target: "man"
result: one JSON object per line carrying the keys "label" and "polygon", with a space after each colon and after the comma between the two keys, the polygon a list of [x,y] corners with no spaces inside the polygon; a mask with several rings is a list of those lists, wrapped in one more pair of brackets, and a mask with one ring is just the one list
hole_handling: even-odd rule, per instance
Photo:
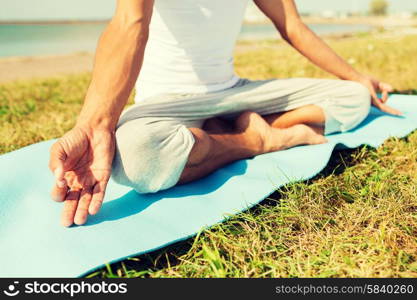
{"label": "man", "polygon": [[[285,40],[313,63],[343,80],[287,79],[252,81],[238,78],[233,71],[232,51],[241,26],[248,0],[118,0],[116,12],[100,39],[96,55],[93,77],[86,96],[84,105],[75,127],[54,144],[51,150],[50,167],[57,179],[51,196],[57,201],[65,201],[62,219],[62,225],[85,224],[88,214],[95,214],[99,211],[111,172],[115,181],[133,188],[140,193],[154,192],[201,178],[230,162],[303,144],[317,144],[327,142],[323,135],[353,129],[367,116],[371,103],[384,112],[395,114],[401,113],[385,105],[391,87],[356,71],[334,52],[300,20],[294,0],[253,0],[272,22]],[[136,81],[137,87],[136,105],[128,110],[119,118]],[[376,96],[378,91],[382,92],[382,100]]]}

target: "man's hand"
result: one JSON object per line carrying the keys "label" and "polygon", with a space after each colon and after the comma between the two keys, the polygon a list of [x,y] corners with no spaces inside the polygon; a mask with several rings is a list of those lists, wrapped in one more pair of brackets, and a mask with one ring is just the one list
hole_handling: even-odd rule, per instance
{"label": "man's hand", "polygon": [[115,149],[115,144],[114,133],[106,130],[95,130],[88,127],[76,126],[56,142],[51,148],[50,161],[49,166],[56,178],[56,182],[52,190],[51,195],[54,200],[60,202],[65,201],[61,222],[63,226],[70,226],[74,223],[78,225],[82,225],[86,222],[88,214],[94,215],[98,212],[102,204],[107,184],[111,174],[111,166]]}
{"label": "man's hand", "polygon": [[[397,115],[398,116],[403,114],[401,112],[385,104],[388,99],[389,93],[393,91],[393,89],[391,85],[377,80],[369,76],[362,75],[358,81],[364,85],[368,88],[371,94],[372,100],[372,104],[377,108],[383,112],[393,115]],[[382,97],[380,99],[376,93],[381,93]]]}
{"label": "man's hand", "polygon": [[63,226],[70,226],[74,223],[80,225],[86,222],[88,214],[96,214],[99,210],[103,201],[105,190],[111,174],[111,167],[115,149],[115,143],[114,130],[122,111],[128,100],[142,65],[145,48],[149,33],[149,25],[152,15],[154,0],[118,0],[115,14],[104,31],[99,40],[95,57],[93,74],[77,124],[72,130],[67,133],[52,146],[49,166],[57,179],[52,191],[52,197],[57,201],[65,201],[62,222]]}

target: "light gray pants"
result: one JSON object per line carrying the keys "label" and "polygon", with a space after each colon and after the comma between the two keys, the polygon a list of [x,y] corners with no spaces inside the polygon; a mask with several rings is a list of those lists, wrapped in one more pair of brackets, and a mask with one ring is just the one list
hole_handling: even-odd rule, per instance
{"label": "light gray pants", "polygon": [[349,130],[355,127],[365,119],[370,109],[370,95],[368,89],[359,83],[348,81],[299,78],[301,79],[285,79],[252,81],[242,78],[235,86],[222,91],[203,94],[164,94],[149,98],[133,106],[124,112],[119,121],[116,132],[116,152],[113,164],[112,178],[118,183],[132,187],[139,193],[150,193],[170,188],[177,183],[187,162],[189,154],[194,144],[194,138],[188,128],[201,128],[205,120],[215,117],[234,118],[244,111],[252,111],[265,115],[292,110],[307,105],[313,104],[322,108],[325,114],[325,134]]}

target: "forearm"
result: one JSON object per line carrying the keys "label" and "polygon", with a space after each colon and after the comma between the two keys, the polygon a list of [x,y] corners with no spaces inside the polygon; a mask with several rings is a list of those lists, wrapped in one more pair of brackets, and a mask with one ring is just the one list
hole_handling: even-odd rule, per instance
{"label": "forearm", "polygon": [[109,24],[100,39],[97,48],[92,79],[86,95],[84,104],[76,125],[87,125],[94,128],[99,128],[113,131],[121,113],[128,100],[130,94],[133,88],[141,67],[148,34],[148,30],[149,18],[129,18],[125,16],[116,16]]}
{"label": "forearm", "polygon": [[341,79],[348,80],[360,80],[361,74],[354,69],[354,68],[338,55],[320,38],[303,23],[299,20],[296,25],[291,26],[292,29],[285,38],[290,45],[291,45],[299,52],[313,63],[322,69],[336,76]]}

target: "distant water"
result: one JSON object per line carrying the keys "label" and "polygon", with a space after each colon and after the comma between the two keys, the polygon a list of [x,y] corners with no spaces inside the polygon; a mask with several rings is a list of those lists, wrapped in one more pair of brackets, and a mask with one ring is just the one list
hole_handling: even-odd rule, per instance
{"label": "distant water", "polygon": [[[105,23],[83,24],[58,24],[36,25],[0,25],[0,57],[17,56],[45,55],[64,54],[85,51],[94,52],[99,35],[105,27]],[[256,39],[273,38],[277,36],[276,32],[272,25],[266,24],[245,24],[242,29],[239,39]],[[372,28],[368,25],[332,24],[314,24],[309,26],[318,34],[327,34],[368,31]]]}

